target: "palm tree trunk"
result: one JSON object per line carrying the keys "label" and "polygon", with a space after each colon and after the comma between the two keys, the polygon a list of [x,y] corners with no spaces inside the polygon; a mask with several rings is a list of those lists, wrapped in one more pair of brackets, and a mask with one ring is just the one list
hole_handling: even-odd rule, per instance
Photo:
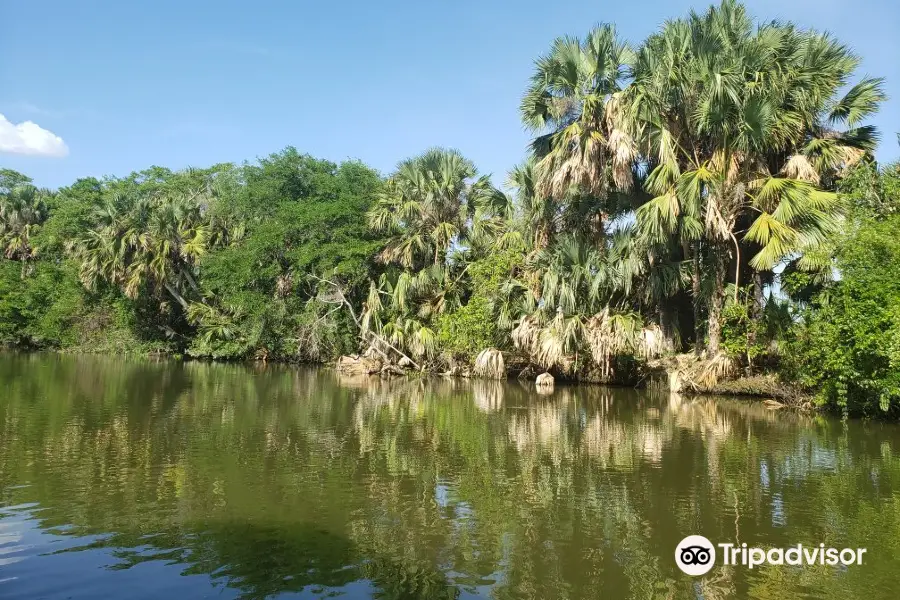
{"label": "palm tree trunk", "polygon": [[696,356],[700,356],[704,349],[704,341],[701,308],[701,275],[700,242],[696,240],[692,246],[693,259],[692,280],[692,295],[694,315],[695,343],[694,347]]}
{"label": "palm tree trunk", "polygon": [[765,305],[764,282],[762,273],[755,270],[753,278],[754,296],[753,317],[757,319],[762,317],[763,310]]}
{"label": "palm tree trunk", "polygon": [[[759,323],[762,320],[765,303],[763,274],[759,271],[753,271],[753,288],[754,300],[749,309],[751,319]],[[752,367],[752,363],[749,353],[749,347],[755,346],[757,339],[757,327],[751,327],[748,333],[748,354],[747,358],[748,368],[748,372]]]}
{"label": "palm tree trunk", "polygon": [[188,302],[184,298],[173,286],[168,283],[164,283],[163,286],[178,303],[183,309],[188,310]]}
{"label": "palm tree trunk", "polygon": [[734,284],[735,286],[734,299],[737,303],[739,299],[740,281],[741,259],[740,245],[733,232],[729,232],[735,247],[735,279]]}
{"label": "palm tree trunk", "polygon": [[674,310],[672,305],[664,304],[660,304],[658,311],[660,330],[663,337],[663,344],[666,352],[671,352],[675,350],[675,328],[674,324],[675,318]]}
{"label": "palm tree trunk", "polygon": [[710,355],[714,355],[719,352],[721,343],[721,317],[725,296],[725,263],[723,259],[724,248],[715,248],[713,255],[713,289],[708,304],[708,317],[707,332],[708,336],[707,349]]}

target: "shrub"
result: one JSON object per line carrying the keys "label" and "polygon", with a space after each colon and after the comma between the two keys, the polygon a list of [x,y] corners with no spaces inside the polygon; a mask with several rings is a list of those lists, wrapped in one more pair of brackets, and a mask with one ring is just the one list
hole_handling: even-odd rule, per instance
{"label": "shrub", "polygon": [[468,269],[472,292],[466,304],[455,310],[441,315],[437,322],[438,344],[441,349],[454,355],[472,361],[480,351],[490,347],[503,345],[504,332],[500,330],[493,300],[497,295],[503,282],[523,261],[522,253],[510,250],[496,252],[489,256],[472,262]]}
{"label": "shrub", "polygon": [[900,215],[880,221],[867,221],[850,236],[838,254],[838,265],[842,279],[832,284],[817,297],[796,327],[787,357],[789,374],[805,386],[818,390],[820,403],[848,414],[879,415],[900,414],[900,239],[896,236],[900,226]]}

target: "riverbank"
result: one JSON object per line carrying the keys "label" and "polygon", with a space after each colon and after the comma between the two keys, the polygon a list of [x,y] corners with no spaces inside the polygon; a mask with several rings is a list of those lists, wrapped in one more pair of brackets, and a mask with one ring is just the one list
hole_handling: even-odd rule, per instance
{"label": "riverbank", "polygon": [[550,389],[558,382],[567,385],[607,385],[617,387],[656,387],[687,396],[703,395],[736,397],[765,401],[771,407],[789,407],[806,411],[822,410],[814,404],[814,394],[782,380],[774,373],[732,375],[713,372],[720,360],[699,358],[689,353],[650,363],[635,382],[593,381],[577,374],[567,377],[545,371],[527,362],[517,361],[512,369],[508,367],[501,351],[482,351],[474,365],[458,366],[445,371],[421,371],[413,369],[409,363],[384,363],[374,356],[341,356],[336,363],[337,370],[346,376],[388,378],[418,376],[425,372],[429,375],[467,379],[506,380],[514,379],[532,381],[539,391]]}
{"label": "riverbank", "polygon": [[[369,380],[373,383],[386,380],[431,378],[494,382],[518,381],[527,382],[540,394],[552,393],[557,385],[565,388],[580,387],[608,387],[612,389],[635,389],[646,388],[664,391],[686,397],[725,397],[752,402],[760,402],[770,409],[787,408],[807,413],[836,414],[816,404],[812,393],[780,380],[776,374],[766,373],[739,376],[701,385],[696,382],[688,384],[683,376],[664,370],[658,362],[635,382],[599,382],[577,377],[555,377],[531,365],[522,366],[522,362],[513,362],[515,370],[500,377],[475,375],[474,365],[464,366],[457,365],[453,370],[416,370],[408,364],[385,364],[364,355],[344,355],[334,361],[315,363],[278,360],[215,360],[185,356],[181,354],[156,351],[109,352],[105,351],[85,351],[83,346],[60,350],[15,348],[5,344],[0,350],[13,354],[54,354],[65,356],[123,357],[159,361],[169,360],[186,363],[248,365],[280,365],[286,367],[312,367],[333,370],[346,377],[362,382]],[[542,374],[543,378],[539,384],[538,379]]]}

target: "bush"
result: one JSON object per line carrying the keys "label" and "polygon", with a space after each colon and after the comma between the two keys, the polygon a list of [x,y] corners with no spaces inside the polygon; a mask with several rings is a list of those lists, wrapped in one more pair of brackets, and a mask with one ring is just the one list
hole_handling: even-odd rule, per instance
{"label": "bush", "polygon": [[441,315],[438,321],[438,343],[440,348],[458,357],[473,360],[481,350],[494,346],[497,342],[497,326],[487,298],[478,294],[472,296],[467,304],[454,311]]}
{"label": "bush", "polygon": [[441,315],[438,320],[437,331],[439,347],[457,357],[473,361],[480,351],[490,347],[503,346],[505,332],[501,331],[492,299],[497,295],[502,284],[523,261],[522,254],[516,251],[506,250],[472,262],[468,269],[472,292],[466,304],[455,310]]}
{"label": "bush", "polygon": [[56,348],[76,342],[78,335],[71,327],[82,310],[82,288],[72,268],[66,263],[59,265],[45,260],[25,265],[18,261],[0,259],[0,343],[35,348]]}
{"label": "bush", "polygon": [[790,362],[787,366],[787,373],[805,386],[818,390],[820,403],[848,414],[877,415],[900,414],[900,239],[896,236],[900,226],[900,215],[880,221],[867,221],[850,236],[837,255],[841,279],[828,287],[816,297],[796,328],[786,357]]}

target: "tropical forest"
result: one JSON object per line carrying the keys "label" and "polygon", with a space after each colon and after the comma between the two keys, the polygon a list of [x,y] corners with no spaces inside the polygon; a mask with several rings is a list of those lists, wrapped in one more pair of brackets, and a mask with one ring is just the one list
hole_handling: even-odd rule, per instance
{"label": "tropical forest", "polygon": [[80,179],[55,190],[37,188],[27,173],[0,169],[0,343],[10,348],[78,353],[161,355],[194,360],[318,363],[380,377],[454,376],[535,380],[649,386],[662,375],[688,393],[748,394],[845,415],[900,418],[900,165],[875,161],[878,141],[894,143],[895,131],[878,131],[868,121],[887,100],[882,79],[859,73],[859,57],[836,37],[795,23],[759,20],[733,0],[668,20],[644,41],[624,39],[610,23],[555,39],[534,61],[531,79],[524,82],[517,113],[533,141],[507,173],[482,173],[472,161],[440,141],[383,174],[358,161],[328,162],[291,147],[246,162],[175,170],[156,165],[127,175]]}

